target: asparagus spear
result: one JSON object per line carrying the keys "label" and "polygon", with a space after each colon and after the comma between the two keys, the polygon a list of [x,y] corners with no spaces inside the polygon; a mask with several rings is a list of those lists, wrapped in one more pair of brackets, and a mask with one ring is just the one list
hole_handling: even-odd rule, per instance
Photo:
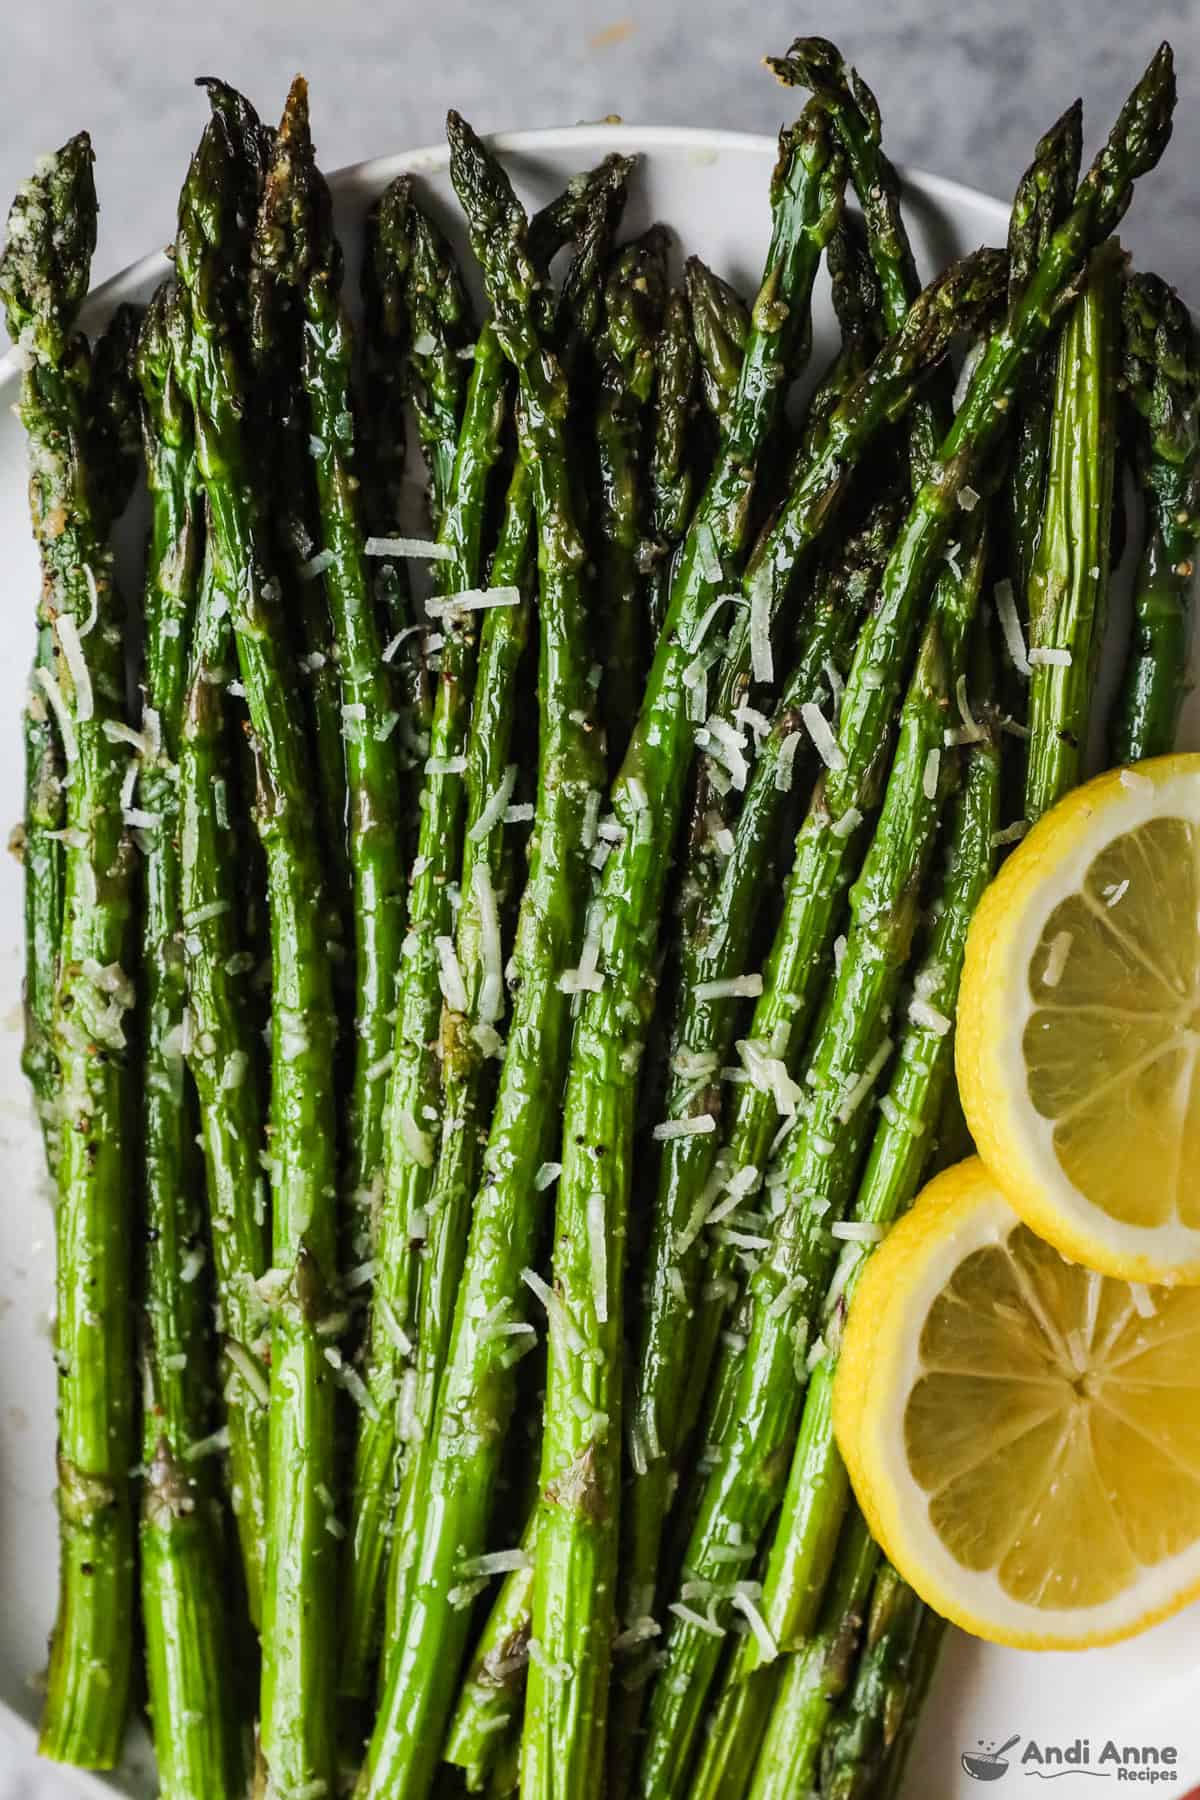
{"label": "asparagus spear", "polygon": [[404,1522],[404,1542],[393,1559],[393,1585],[405,1585],[406,1611],[390,1599],[392,1619],[382,1701],[358,1789],[362,1796],[429,1791],[468,1626],[461,1589],[475,1577],[485,1540],[501,1446],[513,1399],[512,1365],[531,1329],[520,1318],[523,1271],[534,1253],[539,1215],[537,1177],[552,1144],[553,1114],[533,1096],[557,1093],[566,1053],[570,1000],[559,979],[579,951],[588,870],[585,819],[597,802],[601,776],[599,734],[592,720],[585,607],[585,549],[572,515],[566,424],[566,382],[549,340],[539,278],[527,255],[525,218],[502,172],[464,122],[450,114],[451,173],[464,204],[494,314],[493,331],[519,379],[521,454],[533,480],[539,555],[539,769],[534,854],[517,924],[513,1013],[436,1416],[418,1455],[411,1487],[423,1510]]}
{"label": "asparagus spear", "polygon": [[[23,864],[25,927],[24,1028],[22,1068],[33,1089],[50,1175],[55,1175],[61,1122],[58,1113],[58,1068],[53,1046],[53,1014],[58,975],[63,893],[64,768],[60,735],[36,669],[53,673],[54,637],[52,626],[39,621],[33,678],[22,718],[25,773],[24,822],[10,841]],[[118,307],[94,352],[89,389],[83,399],[94,479],[92,504],[101,530],[123,512],[141,463],[137,411],[127,373],[130,345],[138,327],[136,308]]]}
{"label": "asparagus spear", "polygon": [[[807,611],[808,637],[762,745],[718,884],[684,939],[670,1050],[671,1075],[664,1112],[671,1120],[700,1116],[720,1103],[719,1069],[732,1053],[738,1014],[727,1002],[709,997],[708,984],[735,976],[762,899],[789,791],[795,788],[802,705],[821,703],[828,681],[827,666],[846,655],[849,641],[870,604],[894,529],[895,507],[885,502],[849,540],[831,568],[819,574]],[[731,1248],[713,1244],[706,1260],[702,1217],[714,1202],[708,1191],[716,1158],[709,1133],[668,1138],[660,1148],[630,1431],[634,1447],[623,1593],[626,1626],[652,1613],[670,1488],[678,1456],[690,1430],[694,1408],[688,1400],[704,1391],[707,1369],[697,1365],[697,1333],[688,1319],[715,1305],[703,1295],[728,1279]]]}
{"label": "asparagus spear", "polygon": [[[869,1095],[893,1044],[887,1030],[916,920],[922,874],[932,846],[952,765],[941,749],[945,725],[964,666],[966,645],[984,569],[980,530],[962,548],[967,567],[942,579],[901,715],[895,759],[876,830],[851,898],[852,927],[807,1064],[808,1101],[770,1187],[769,1213],[779,1212],[770,1247],[735,1212],[727,1228],[766,1252],[750,1284],[752,1316],[731,1428],[722,1441],[720,1463],[708,1478],[686,1553],[687,1582],[713,1584],[714,1595],[729,1589],[729,1544],[755,1548],[779,1498],[803,1399],[802,1375],[808,1323],[832,1258],[830,1227],[846,1206],[865,1136]],[[719,1640],[686,1619],[686,1610],[669,1631],[666,1665],[652,1696],[649,1734],[642,1773],[643,1792],[669,1794],[683,1778],[720,1654]],[[751,1082],[760,1081],[794,1113],[802,1090],[781,1088],[787,1077],[773,1063],[778,1053],[770,1040],[752,1038],[741,1045]],[[757,1661],[747,1638],[748,1666]]]}
{"label": "asparagus spear", "polygon": [[[221,1316],[221,1380],[229,1442],[229,1477],[251,1623],[261,1625],[267,1521],[269,1331],[258,1285],[270,1262],[265,1179],[260,1161],[266,1149],[265,1113],[255,1029],[244,990],[257,956],[248,946],[241,910],[231,798],[237,791],[233,736],[242,727],[224,690],[237,660],[226,598],[221,590],[210,532],[201,569],[179,752],[180,873],[191,1034],[186,1056],[198,1096],[214,1269]],[[181,310],[175,305],[169,323],[177,326]],[[168,378],[165,393],[176,393],[174,376]]]}
{"label": "asparagus spear", "polygon": [[639,566],[648,577],[647,604],[651,651],[661,629],[668,603],[673,556],[684,535],[694,506],[698,471],[691,441],[698,363],[685,294],[677,288],[666,296],[661,329],[655,344],[654,392],[652,406],[652,436],[649,460],[650,511],[649,530],[639,553]]}
{"label": "asparagus spear", "polygon": [[[362,398],[363,429],[368,447],[364,500],[365,517],[372,535],[386,539],[403,534],[405,526],[404,488],[407,459],[407,397],[409,382],[409,325],[405,297],[405,273],[407,266],[407,226],[413,179],[403,174],[390,183],[367,213],[361,280],[365,377]],[[407,563],[399,557],[374,557],[374,583],[380,630],[386,636],[400,718],[397,729],[401,752],[410,766],[418,766],[425,753],[430,716],[430,689],[418,632],[412,630],[415,616]],[[405,824],[406,849],[416,837],[409,821]],[[420,780],[404,783],[411,799]],[[369,1241],[355,1247],[367,1252]]]}
{"label": "asparagus spear", "polygon": [[738,1800],[749,1792],[755,1800],[784,1800],[812,1789],[825,1729],[833,1706],[849,1682],[880,1553],[856,1508],[844,1524],[837,1546],[836,1571],[812,1636],[799,1653],[787,1658],[779,1677],[774,1667],[756,1670],[742,1681],[725,1680],[691,1783],[694,1800]]}
{"label": "asparagus spear", "polygon": [[877,1785],[879,1800],[896,1800],[903,1784],[906,1765],[918,1722],[937,1668],[946,1632],[946,1622],[926,1606],[923,1611],[907,1670],[907,1695],[903,1702],[897,1731],[887,1752]]}
{"label": "asparagus spear", "polygon": [[[741,399],[722,464],[714,476],[678,565],[668,617],[632,744],[613,794],[624,836],[605,868],[598,897],[606,974],[582,1002],[569,1081],[556,1234],[556,1320],[551,1340],[533,1633],[545,1660],[532,1666],[523,1757],[525,1792],[593,1792],[600,1777],[613,1595],[619,1436],[616,1417],[624,1224],[638,1041],[645,1029],[657,918],[670,843],[679,814],[689,739],[680,679],[699,620],[723,582],[722,553],[735,560],[744,541],[757,452],[778,411],[779,395],[765,365],[799,335],[817,255],[836,211],[837,177],[829,171],[820,120],[812,114],[786,140],[775,189],[776,229],[760,326],[747,354]],[[493,163],[475,150],[469,173],[461,160],[457,184],[478,240],[496,218],[511,217],[507,185]],[[546,1677],[570,1657],[574,1679],[556,1685]],[[573,1343],[595,1348],[595,1363],[574,1355]],[[476,148],[464,135],[454,149],[461,155]]]}
{"label": "asparagus spear", "polygon": [[[878,1127],[859,1192],[855,1221],[871,1230],[886,1225],[914,1194],[925,1155],[926,1134],[940,1112],[951,1080],[952,1052],[944,1021],[953,1018],[967,925],[991,871],[997,800],[996,758],[986,735],[974,755],[958,814],[941,909],[931,947],[916,974],[917,1004],[901,1035],[884,1118]],[[833,1541],[844,1505],[847,1484],[833,1440],[829,1406],[836,1350],[824,1355],[811,1373],[792,1471],[766,1582],[764,1612],[770,1631],[784,1648],[799,1648],[810,1625],[814,1606],[825,1585]],[[1022,196],[1045,187],[1048,180],[1038,171],[1044,161],[1073,163],[1069,129],[1062,140],[1053,133],[1040,143],[1033,168],[1018,190],[1016,207],[1026,224],[1009,239],[1027,267],[1031,232],[1041,232],[1045,220],[1023,204]],[[866,1251],[862,1245],[847,1245],[826,1305],[824,1341],[833,1343]]]}
{"label": "asparagus spear", "polygon": [[344,1178],[351,1206],[368,1206],[382,1176],[386,1073],[392,1036],[391,1014],[403,931],[402,796],[394,733],[397,722],[383,662],[359,518],[355,424],[350,379],[353,339],[340,302],[343,258],[333,233],[328,191],[317,169],[309,127],[306,85],[297,78],[285,108],[256,229],[256,265],[272,286],[264,305],[296,313],[301,357],[296,380],[308,405],[304,424],[313,442],[322,577],[332,623],[347,778],[355,998],[354,1048]]}
{"label": "asparagus spear", "polygon": [[1163,754],[1172,749],[1186,675],[1188,624],[1200,515],[1200,354],[1190,314],[1173,290],[1154,275],[1137,275],[1126,282],[1122,308],[1124,333],[1123,384],[1135,411],[1136,468],[1147,511],[1146,533],[1134,592],[1135,622],[1133,639],[1113,727],[1112,755],[1119,762]]}
{"label": "asparagus spear", "polygon": [[376,1266],[365,1373],[369,1401],[361,1419],[356,1452],[341,1653],[341,1689],[348,1695],[365,1695],[384,1599],[388,1532],[395,1502],[401,1402],[408,1418],[415,1393],[411,1333],[421,1308],[420,1287],[426,1270],[416,1261],[426,1238],[443,1097],[439,1048],[443,1011],[438,940],[453,937],[454,916],[450,889],[461,871],[465,806],[463,771],[476,666],[476,612],[445,605],[445,597],[476,586],[482,567],[485,516],[491,476],[500,452],[507,367],[493,328],[485,325],[476,343],[464,418],[438,546],[445,553],[433,565],[442,605],[435,622],[444,638],[419,810],[417,854],[410,879],[407,937],[402,948],[392,1066],[387,1095],[383,1190],[376,1224]]}
{"label": "asparagus spear", "polygon": [[39,622],[30,688],[22,717],[25,803],[22,828],[13,842],[19,846],[24,879],[25,957],[22,1069],[32,1089],[51,1178],[56,1175],[61,1122],[58,1109],[60,1079],[53,1041],[53,1016],[58,977],[63,898],[63,853],[61,835],[65,820],[64,766],[61,739],[37,671],[52,674],[54,649],[53,627]]}
{"label": "asparagus spear", "polygon": [[453,250],[433,218],[416,204],[409,187],[405,221],[407,234],[395,233],[391,241],[397,269],[403,273],[405,303],[409,314],[409,350],[413,380],[410,393],[429,476],[430,500],[435,528],[440,531],[454,494],[457,444],[467,402],[472,363],[467,353],[476,334],[473,310]]}
{"label": "asparagus spear", "polygon": [[178,794],[173,777],[179,765],[185,683],[201,556],[202,518],[189,411],[172,366],[173,289],[164,283],[150,304],[136,350],[144,404],[146,463],[152,499],[152,523],[145,589],[145,741],[138,777],[138,807],[149,818],[140,958],[146,984],[141,1125],[145,1174],[144,1377],[143,1457],[147,1469],[141,1515],[141,1587],[150,1711],[162,1791],[172,1800],[233,1796],[244,1787],[223,1652],[228,1630],[219,1519],[208,1462],[190,1462],[192,1448],[209,1434],[213,1363],[206,1285],[195,1277],[205,1244],[202,1197],[193,1145],[194,1120],[181,1057],[186,1001]]}
{"label": "asparagus spear", "polygon": [[473,1651],[442,1753],[444,1761],[466,1770],[468,1790],[480,1792],[494,1764],[501,1733],[518,1723],[527,1673],[533,1580],[534,1513],[521,1544],[527,1556],[526,1565],[513,1571],[504,1580]]}
{"label": "asparagus spear", "polygon": [[697,256],[687,258],[684,271],[687,300],[699,365],[701,392],[712,416],[722,430],[728,421],[737,395],[745,349],[751,332],[750,313],[738,293]]}
{"label": "asparagus spear", "polygon": [[592,519],[597,541],[598,584],[597,601],[603,621],[603,676],[600,695],[610,769],[619,767],[632,730],[648,657],[642,572],[639,568],[639,551],[646,524],[646,479],[642,447],[644,416],[655,378],[655,345],[665,300],[667,236],[664,228],[655,227],[617,253],[604,288],[605,321],[599,344],[600,375],[595,420],[597,499]]}
{"label": "asparagus spear", "polygon": [[1030,584],[1029,660],[1034,666],[1030,682],[1025,814],[1032,823],[1077,781],[1085,752],[1091,693],[1104,617],[1108,581],[1116,432],[1115,352],[1119,320],[1121,261],[1118,245],[1114,253],[1098,257],[1064,327],[1059,347],[1047,467],[1045,509]]}
{"label": "asparagus spear", "polygon": [[[1010,293],[1016,295],[1026,285],[1049,239],[1070,208],[1078,180],[1081,155],[1082,105],[1078,100],[1066,110],[1039,145],[1033,163],[1015,194],[1009,230]],[[1009,547],[1014,595],[1021,612],[1027,617],[1027,599],[1043,509],[1053,387],[1054,347],[1050,344],[1036,357],[1021,393],[1009,486]]]}
{"label": "asparagus spear", "polygon": [[[385,1294],[378,1341],[381,1356],[407,1355],[405,1323],[421,1315],[444,1322],[424,1334],[422,1396],[417,1415],[425,1428],[435,1379],[445,1348],[445,1323],[459,1252],[462,1207],[470,1201],[476,1150],[467,1133],[447,1133],[453,1152],[438,1176],[443,1184],[434,1213],[434,1241],[429,1245],[423,1294],[418,1297],[398,1244],[395,1255],[378,1251],[384,1279],[399,1284],[394,1295]],[[385,1408],[379,1422],[371,1424],[360,1440],[342,1684],[347,1693],[363,1692],[376,1629],[385,1549],[382,1527],[391,1511],[395,1427],[391,1408]],[[455,495],[441,535],[456,552],[454,572],[445,575],[446,586],[471,585],[481,567],[483,510],[488,475],[499,451],[500,409],[505,361],[490,325],[481,334],[475,350],[476,365],[455,475]],[[411,918],[429,914],[422,966],[409,972],[431,992],[424,1024],[416,1015],[399,1028],[397,1049],[429,1042],[438,1035],[441,1006],[434,938],[451,933],[445,885],[457,874],[452,844],[424,806],[417,867],[425,871],[414,887]],[[558,244],[558,233],[579,218],[598,188],[620,193],[630,165],[625,159],[609,159],[572,193],[572,205],[552,208],[539,233],[540,254],[548,259]],[[466,743],[468,790],[493,791],[487,765],[494,765],[497,782],[508,756],[490,740],[488,722],[481,713],[479,737]],[[465,699],[453,688],[439,699],[443,754],[452,755],[465,728]],[[409,1109],[415,1117],[437,1108],[436,1071],[411,1048],[405,1052],[420,1090]],[[404,1170],[404,1182],[416,1199],[394,1205],[395,1230],[403,1233],[410,1206],[420,1218],[433,1179],[426,1166]],[[484,619],[484,651],[507,659],[519,620]],[[461,802],[455,782],[430,782],[448,819]],[[388,1594],[389,1618],[402,1618],[407,1602],[394,1582]],[[505,555],[518,555],[519,527],[513,514]],[[460,1050],[483,1047],[459,1033],[451,1020],[451,1032]],[[415,1408],[419,1371],[412,1371],[409,1393]],[[409,1491],[420,1496],[415,1468],[409,1475]],[[519,483],[513,494],[523,506],[530,504]],[[498,693],[485,672],[483,691]],[[456,629],[466,628],[470,614],[455,621]],[[426,1005],[413,987],[414,1005]],[[474,914],[465,914],[468,931]],[[607,235],[607,211],[601,229]]]}
{"label": "asparagus spear", "polygon": [[260,260],[258,216],[275,138],[243,96],[219,82],[208,82],[209,92],[222,108],[241,159],[244,210],[235,221],[235,229],[248,238],[251,257],[249,277],[241,292],[230,291],[230,305],[246,315],[246,332],[255,387],[255,406],[249,421],[256,454],[261,458],[263,499],[271,538],[272,559],[286,595],[286,614],[291,620],[310,733],[321,839],[327,866],[325,927],[336,966],[337,1000],[349,1027],[350,991],[342,975],[343,960],[350,948],[350,874],[346,828],[347,798],[346,748],[328,606],[312,566],[317,528],[313,462],[319,440],[306,428],[304,399],[299,378],[301,323],[296,309],[279,306],[276,272]]}
{"label": "asparagus spear", "polygon": [[[915,975],[917,1003],[902,1031],[883,1118],[876,1131],[859,1191],[855,1220],[869,1229],[884,1226],[912,1200],[924,1161],[929,1130],[941,1112],[952,1081],[952,1044],[944,1022],[954,1015],[967,926],[992,869],[999,765],[987,735],[972,756],[964,793],[960,801],[943,899],[931,945]],[[783,1648],[800,1648],[827,1578],[832,1542],[848,1490],[832,1434],[828,1408],[837,1354],[831,1349],[811,1370],[800,1433],[766,1584],[764,1612],[770,1630]],[[1010,247],[1026,272],[1044,245],[1046,220],[1036,197],[1060,187],[1064,164],[1069,178],[1077,160],[1077,120],[1070,112],[1039,145],[1034,164],[1019,186],[1014,212],[1023,223],[1010,234]],[[831,1286],[823,1334],[826,1345],[834,1343],[867,1249],[863,1245],[847,1245]]]}
{"label": "asparagus spear", "polygon": [[909,1674],[926,1608],[889,1563],[883,1562],[878,1570],[872,1592],[865,1640],[851,1688],[827,1730],[821,1756],[821,1794],[832,1800],[863,1800],[874,1792],[881,1765],[896,1737],[908,1698]]}
{"label": "asparagus spear", "polygon": [[[831,1424],[831,1398],[841,1326],[871,1244],[853,1240],[845,1245],[823,1304],[819,1358],[810,1372],[792,1468],[768,1568],[761,1608],[769,1633],[789,1655],[765,1668],[755,1667],[754,1643],[745,1638],[726,1676],[694,1780],[698,1793],[732,1800],[748,1791],[755,1744],[766,1734],[754,1779],[754,1800],[801,1791],[810,1779],[828,1712],[823,1672],[831,1630],[843,1641],[844,1680],[858,1627],[839,1620],[844,1584],[853,1577],[861,1584],[855,1610],[861,1611],[874,1567],[854,1550],[856,1529],[866,1532],[854,1508],[844,1524],[849,1491]],[[892,1072],[854,1209],[854,1222],[867,1233],[883,1228],[912,1200],[928,1158],[929,1132],[952,1085],[952,1041],[945,1028],[956,1001],[967,929],[994,865],[1000,764],[991,730],[972,744],[963,787],[959,793],[935,928],[913,978],[914,1003],[900,1033]],[[831,1563],[835,1566],[834,1585],[827,1590]],[[816,1604],[828,1593],[819,1617]]]}
{"label": "asparagus spear", "polygon": [[511,602],[487,610],[481,632],[477,678],[466,751],[466,820],[455,955],[449,965],[461,982],[448,978],[442,1029],[443,1112],[437,1165],[428,1208],[429,1225],[417,1328],[417,1418],[429,1421],[449,1343],[489,1117],[492,1086],[488,1079],[494,1057],[503,1053],[499,1032],[505,1004],[500,922],[509,899],[506,802],[514,794],[517,765],[511,758],[517,721],[518,677],[530,626],[534,495],[532,474],[524,457],[518,456],[509,482],[499,540],[490,570],[490,586]]}
{"label": "asparagus spear", "polygon": [[[1093,242],[1103,239],[1123,214],[1135,175],[1152,166],[1168,138],[1174,91],[1170,49],[1163,45],[1124,108],[1111,137],[1082,184],[1073,211],[1051,241],[1028,288],[1012,304],[1003,328],[992,334],[972,376],[964,402],[913,507],[891,559],[882,602],[851,679],[841,724],[839,751],[848,767],[832,773],[827,784],[828,817],[840,816],[870,789],[876,748],[890,716],[920,600],[958,512],[958,494],[984,462],[993,441],[1003,429],[1013,383],[1050,332],[1056,314],[1071,300],[1074,282]],[[767,1042],[790,1019],[795,1036],[796,995],[804,991],[803,971],[819,965],[818,945],[826,943],[847,841],[830,839],[819,811],[802,830],[786,899],[784,924],[778,934],[751,1032]],[[732,1169],[761,1164],[773,1130],[769,1097],[750,1086],[739,1091],[728,1137]]]}
{"label": "asparagus spear", "polygon": [[[498,544],[490,570],[490,585],[515,602],[487,609],[481,630],[479,662],[466,754],[467,821],[461,879],[456,959],[468,1007],[460,1013],[455,980],[448,981],[443,1028],[443,1127],[429,1211],[430,1222],[417,1323],[417,1418],[429,1419],[450,1337],[489,1117],[489,1063],[503,1051],[496,1028],[505,1000],[497,959],[501,954],[499,926],[508,902],[514,852],[502,799],[515,792],[518,764],[509,760],[516,732],[519,698],[516,683],[529,629],[534,480],[525,453],[519,452],[508,488]],[[613,157],[582,180],[571,207],[553,206],[537,231],[540,254],[549,259],[556,245],[552,233],[578,222],[582,238],[554,319],[554,336],[564,361],[580,358],[602,323],[601,301],[608,250],[625,198],[629,159]],[[519,425],[518,440],[529,437]]]}
{"label": "asparagus spear", "polygon": [[15,197],[0,271],[0,291],[9,331],[26,358],[18,409],[31,443],[31,512],[43,568],[37,681],[60,731],[66,792],[61,934],[56,933],[59,959],[46,1063],[60,1097],[57,1239],[59,1423],[60,1588],[40,1746],[48,1757],[96,1768],[113,1766],[123,1736],[132,1654],[132,1519],[128,1473],[133,1457],[133,1403],[127,1256],[135,1176],[126,1126],[132,1098],[124,1018],[134,996],[124,966],[131,943],[133,860],[122,794],[129,749],[105,729],[125,726],[121,607],[114,589],[105,486],[90,462],[91,360],[74,324],[88,281],[97,217],[90,142],[82,133],[57,152]]}
{"label": "asparagus spear", "polygon": [[267,538],[244,422],[245,377],[236,348],[236,315],[228,294],[243,272],[236,212],[250,183],[244,154],[229,121],[226,95],[212,91],[214,113],[191,164],[180,201],[175,263],[192,341],[179,371],[194,410],[198,462],[208,503],[217,582],[228,600],[253,733],[257,780],[256,821],[268,863],[272,976],[272,1050],[273,1266],[282,1273],[271,1333],[270,1463],[289,1477],[270,1483],[263,1613],[262,1752],[271,1783],[285,1793],[333,1780],[333,1539],[325,1528],[333,1459],[333,1376],[320,1329],[335,1268],[337,1167],[333,1067],[333,999],[321,919],[322,863],[310,808],[311,776],[306,740],[298,724],[296,680],[277,617],[278,585],[268,573]]}
{"label": "asparagus spear", "polygon": [[915,1194],[929,1153],[930,1138],[952,1080],[952,1040],[946,1021],[953,1019],[968,927],[994,867],[1000,762],[990,726],[970,748],[966,774],[958,800],[934,929],[913,976],[913,999],[897,1038],[896,1056],[858,1190],[852,1218],[867,1238],[846,1243],[824,1301],[820,1340],[824,1350],[810,1371],[797,1445],[764,1588],[763,1614],[776,1641],[784,1651],[801,1649],[829,1572],[832,1545],[849,1491],[832,1432],[831,1401],[842,1323],[870,1251],[870,1238],[906,1209]]}

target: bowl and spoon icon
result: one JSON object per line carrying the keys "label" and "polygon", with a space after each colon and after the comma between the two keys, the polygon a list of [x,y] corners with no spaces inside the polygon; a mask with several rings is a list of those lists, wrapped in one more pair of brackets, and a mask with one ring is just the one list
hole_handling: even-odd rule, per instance
{"label": "bowl and spoon icon", "polygon": [[966,1773],[976,1780],[993,1781],[1003,1777],[1009,1766],[1005,1758],[1006,1754],[1019,1740],[1020,1733],[1013,1735],[997,1749],[975,1753],[961,1752],[961,1762]]}

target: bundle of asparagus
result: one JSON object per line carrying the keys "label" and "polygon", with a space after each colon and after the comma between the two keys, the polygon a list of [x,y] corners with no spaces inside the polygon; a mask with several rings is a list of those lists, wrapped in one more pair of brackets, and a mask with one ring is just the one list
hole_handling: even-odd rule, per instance
{"label": "bundle of asparagus", "polygon": [[[1171,133],[1172,54],[1159,50],[1081,182],[1078,105],[1045,136],[1016,192],[1008,251],[979,250],[921,287],[873,94],[828,43],[801,39],[773,68],[813,96],[780,138],[764,279],[751,307],[695,257],[673,287],[666,229],[617,241],[632,164],[612,157],[530,220],[494,152],[452,113],[449,164],[489,309],[478,323],[453,251],[406,175],[371,210],[360,330],[344,310],[342,257],[298,79],[275,131],[222,82],[181,193],[172,280],[90,348],[76,327],[96,233],[88,139],[50,157],[13,203],[0,290],[22,361],[33,517],[44,573],[26,729],[27,1066],[57,1187],[62,1569],[41,1748],[87,1768],[114,1765],[129,1707],[139,1612],[162,1792],[172,1800],[460,1792],[746,1796],[894,1794],[942,1628],[880,1554],[851,1500],[829,1410],[842,1320],[869,1250],[956,1138],[951,1037],[967,927],[1003,845],[1002,794],[1023,793],[1023,828],[1079,778],[1110,566],[1119,405],[1146,505],[1146,537],[1112,754],[1126,761],[1170,746],[1182,688],[1197,511],[1197,348],[1188,313],[1159,279],[1128,273],[1110,234]],[[117,598],[110,538],[141,461],[153,509],[139,620]],[[827,260],[843,342],[797,423],[788,402],[810,352],[810,299]],[[429,528],[406,515],[409,403],[427,472]],[[973,338],[957,407],[947,355]]]}

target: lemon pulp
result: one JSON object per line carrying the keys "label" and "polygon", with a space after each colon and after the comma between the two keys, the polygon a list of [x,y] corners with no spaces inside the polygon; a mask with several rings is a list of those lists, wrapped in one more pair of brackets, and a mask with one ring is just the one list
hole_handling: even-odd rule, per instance
{"label": "lemon pulp", "polygon": [[903,1423],[905,1451],[913,1477],[928,1496],[930,1524],[955,1562],[967,1569],[990,1572],[1013,1602],[1039,1610],[1098,1606],[1135,1584],[1139,1573],[1200,1542],[1200,1408],[1197,1404],[1197,1371],[1200,1367],[1200,1291],[1185,1288],[1144,1290],[1070,1264],[1021,1224],[1005,1237],[969,1253],[934,1300],[920,1332],[917,1378],[906,1402]]}
{"label": "lemon pulp", "polygon": [[1193,1174],[1200,1162],[1200,890],[1197,831],[1187,819],[1159,816],[1112,840],[1092,861],[1080,890],[1058,903],[1047,920],[1029,972],[1033,1010],[1022,1035],[1030,1098],[1037,1112],[1051,1123],[1054,1152],[1066,1176],[1085,1197],[1113,1219],[1136,1226],[1157,1226],[1176,1218],[1191,1229],[1200,1228],[1200,1187]]}

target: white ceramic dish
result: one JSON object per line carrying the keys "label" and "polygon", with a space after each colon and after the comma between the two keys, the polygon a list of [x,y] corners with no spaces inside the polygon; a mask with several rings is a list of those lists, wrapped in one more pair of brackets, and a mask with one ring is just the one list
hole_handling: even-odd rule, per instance
{"label": "white ceramic dish", "polygon": [[[20,1069],[21,877],[15,861],[0,858],[0,1145],[0,1406],[0,1777],[25,1765],[40,1701],[32,1683],[42,1665],[55,1600],[54,1379],[46,1328],[52,1296],[52,1226],[40,1150]],[[1021,1733],[1008,1765],[1019,1781],[1028,1771],[1019,1760],[1029,1739],[1063,1745],[1090,1738],[1094,1758],[1109,1735],[1123,1744],[1176,1745],[1176,1793],[1200,1778],[1200,1742],[1194,1724],[1200,1661],[1196,1610],[1129,1644],[1085,1654],[1036,1656],[996,1648],[953,1635],[922,1723],[905,1791],[911,1800],[961,1800],[977,1790],[960,1757]],[[701,130],[599,126],[514,134],[496,141],[527,202],[542,204],[569,175],[615,150],[642,156],[626,225],[636,230],[658,217],[746,293],[753,293],[769,229],[768,177],[776,146],[769,138]],[[0,360],[0,531],[7,595],[0,640],[0,820],[17,820],[22,808],[19,718],[32,644],[32,609],[39,576],[26,511],[24,442],[11,410],[18,382],[12,356]],[[1004,242],[1006,207],[951,181],[916,174],[908,180],[907,214],[921,268],[929,272],[981,242]],[[364,206],[401,170],[415,171],[453,233],[461,239],[441,146],[349,167],[332,180],[351,272],[355,271]],[[111,1782],[67,1772],[38,1781],[37,1793],[117,1791],[146,1797],[156,1791],[143,1745],[134,1742],[127,1766]],[[144,301],[168,269],[162,253],[150,256],[110,282],[90,300],[86,323],[94,327],[119,300]],[[837,340],[823,285],[814,320],[814,367],[820,367]],[[1200,708],[1193,704],[1186,737],[1200,745]],[[171,221],[153,224],[165,241]],[[28,1776],[10,1790],[26,1795]]]}

